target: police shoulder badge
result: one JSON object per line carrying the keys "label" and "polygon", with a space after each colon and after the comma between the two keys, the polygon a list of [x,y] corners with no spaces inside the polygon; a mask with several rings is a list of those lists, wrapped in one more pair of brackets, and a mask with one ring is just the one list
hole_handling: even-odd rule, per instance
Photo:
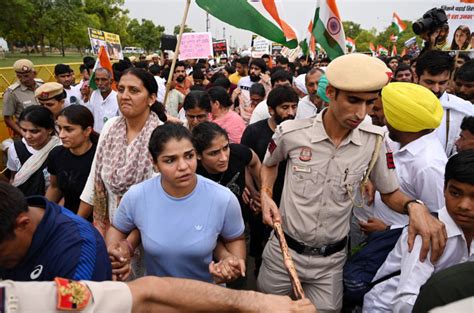
{"label": "police shoulder badge", "polygon": [[79,311],[86,308],[89,302],[91,297],[91,293],[87,286],[83,283],[76,281],[71,280],[57,277],[55,281],[57,289],[57,310],[75,311]]}

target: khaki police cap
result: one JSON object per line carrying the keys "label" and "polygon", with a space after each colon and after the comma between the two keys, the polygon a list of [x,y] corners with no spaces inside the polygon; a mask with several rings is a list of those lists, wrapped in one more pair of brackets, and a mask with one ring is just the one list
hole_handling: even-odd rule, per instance
{"label": "khaki police cap", "polygon": [[60,84],[56,82],[49,82],[42,85],[35,90],[35,97],[39,100],[45,101],[54,98],[54,97],[63,93],[63,85]]}
{"label": "khaki police cap", "polygon": [[153,58],[159,58],[159,55],[155,53],[150,56]]}
{"label": "khaki police cap", "polygon": [[130,56],[129,58],[130,62],[135,62],[137,59],[137,57],[135,56]]}
{"label": "khaki police cap", "polygon": [[385,64],[385,63],[377,58],[362,54],[356,53],[338,57],[327,65],[326,74],[329,84],[340,90],[356,92],[368,92],[381,90],[390,80],[392,72]]}
{"label": "khaki police cap", "polygon": [[152,59],[152,55],[147,55],[145,59],[145,61],[151,61]]}
{"label": "khaki police cap", "polygon": [[34,65],[33,64],[30,60],[24,59],[20,59],[16,61],[13,66],[15,72],[20,73],[26,73],[31,71],[34,69]]}

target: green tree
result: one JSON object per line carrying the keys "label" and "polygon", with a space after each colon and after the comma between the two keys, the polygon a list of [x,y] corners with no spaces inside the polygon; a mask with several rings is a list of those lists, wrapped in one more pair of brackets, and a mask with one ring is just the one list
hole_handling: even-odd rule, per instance
{"label": "green tree", "polygon": [[364,29],[362,29],[358,36],[355,38],[357,51],[362,52],[369,52],[370,50],[370,42],[374,43],[375,46],[376,38],[377,38],[374,32],[369,31]]}
{"label": "green tree", "polygon": [[131,37],[133,42],[139,45],[143,48],[148,52],[153,51],[159,49],[160,45],[160,40],[163,33],[165,29],[164,26],[159,25],[155,25],[151,20],[142,19],[140,24],[137,19],[132,19],[126,28]]}
{"label": "green tree", "polygon": [[92,19],[99,22],[98,28],[104,31],[114,33],[119,35],[122,43],[127,43],[130,39],[130,35],[127,31],[127,26],[131,19],[128,16],[129,11],[122,8],[125,0],[83,0],[85,11]]}
{"label": "green tree", "polygon": [[[49,33],[48,37],[50,44],[59,47],[64,57],[66,45],[72,45],[77,47],[80,41],[81,45],[85,44],[84,37],[87,37],[87,26],[89,21],[89,17],[85,12],[81,0],[63,0],[59,1],[55,1],[51,9],[47,14],[51,21],[48,32]],[[71,18],[72,15],[75,18]]]}
{"label": "green tree", "polygon": [[[188,27],[185,23],[183,32],[187,33],[190,32],[194,32],[193,28]],[[174,35],[178,35],[180,30],[180,26],[182,25],[176,25],[174,28],[173,33]]]}
{"label": "green tree", "polygon": [[360,24],[355,23],[351,21],[343,21],[343,26],[346,38],[347,37],[351,37],[349,38],[355,39],[359,34],[362,30]]}
{"label": "green tree", "polygon": [[3,37],[7,42],[9,46],[9,50],[13,52],[14,50],[15,43],[23,45],[28,43],[30,40],[29,35],[27,32],[29,27],[28,24],[28,17],[31,16],[31,12],[33,9],[31,2],[27,0],[10,0],[2,2],[2,17],[0,20],[0,37]]}

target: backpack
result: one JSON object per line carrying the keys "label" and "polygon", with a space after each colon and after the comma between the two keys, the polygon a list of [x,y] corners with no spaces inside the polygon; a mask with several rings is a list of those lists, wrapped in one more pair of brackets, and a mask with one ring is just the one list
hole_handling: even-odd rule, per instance
{"label": "backpack", "polygon": [[373,286],[390,278],[399,275],[400,271],[387,275],[373,282],[372,281],[379,269],[395,246],[404,228],[398,228],[383,231],[370,233],[365,242],[365,246],[360,250],[349,258],[343,268],[343,282],[344,288],[343,301],[345,307],[362,306],[364,296]]}

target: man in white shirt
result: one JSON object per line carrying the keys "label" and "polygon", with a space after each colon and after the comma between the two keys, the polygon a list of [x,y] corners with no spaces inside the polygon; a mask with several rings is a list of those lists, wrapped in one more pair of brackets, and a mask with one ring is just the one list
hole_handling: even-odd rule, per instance
{"label": "man in white shirt", "polygon": [[72,104],[82,104],[82,96],[80,90],[80,86],[74,86],[74,73],[70,66],[65,64],[57,64],[54,69],[56,81],[63,86],[64,90],[66,93],[66,97],[64,103],[64,108]]}
{"label": "man in white shirt", "polygon": [[106,68],[98,68],[95,72],[95,82],[98,89],[93,91],[89,101],[86,105],[90,109],[94,116],[94,130],[98,133],[100,133],[106,121],[111,118],[119,115],[119,112],[117,98],[117,92],[112,89],[112,75]]}
{"label": "man in white shirt", "polygon": [[437,50],[431,50],[426,52],[416,60],[416,72],[419,84],[431,90],[440,100],[444,110],[443,118],[440,127],[435,131],[448,157],[454,153],[454,143],[459,135],[462,119],[466,116],[474,115],[474,106],[469,102],[446,92],[448,87],[452,72],[454,68],[454,60],[450,55],[445,52]]}
{"label": "man in white shirt", "polygon": [[445,224],[447,235],[447,240],[444,252],[438,261],[433,264],[428,257],[423,263],[418,259],[422,241],[420,236],[416,236],[413,248],[410,253],[407,242],[408,232],[405,228],[395,247],[390,253],[374,278],[374,282],[391,274],[396,275],[377,284],[365,295],[364,300],[363,312],[411,312],[421,287],[432,274],[456,264],[474,260],[474,244],[472,240],[474,236],[474,201],[472,201],[474,192],[474,150],[462,152],[450,158],[446,165],[444,190],[445,206],[438,213],[439,220]]}
{"label": "man in white shirt", "polygon": [[157,99],[158,102],[163,103],[166,87],[166,80],[160,76],[161,74],[161,67],[158,65],[154,64],[149,67],[149,70],[152,75],[153,74],[158,86],[158,90]]}
{"label": "man in white shirt", "polygon": [[[401,190],[412,198],[421,200],[432,212],[436,212],[444,205],[443,190],[444,180],[443,176],[447,158],[441,145],[434,131],[440,124],[443,112],[442,106],[436,96],[426,88],[412,83],[399,82],[390,84],[382,89],[382,100],[386,123],[391,141],[390,143],[386,143],[388,152],[387,159],[392,158],[392,164],[396,171]],[[360,222],[361,228],[364,232],[383,231],[389,226],[404,226],[408,224],[408,216],[395,212],[383,203],[379,193],[376,193],[374,204],[374,217],[370,218],[365,222]]]}
{"label": "man in white shirt", "polygon": [[321,69],[317,68],[313,68],[305,75],[305,84],[308,94],[299,100],[298,107],[296,119],[302,119],[312,117],[321,111],[323,107],[322,102],[319,98],[317,94],[318,88],[318,83],[321,77],[324,73]]}
{"label": "man in white shirt", "polygon": [[[248,124],[252,124],[256,122],[270,118],[271,116],[269,112],[268,107],[266,100],[264,100],[257,105],[253,111]],[[279,86],[289,85],[291,88],[293,77],[286,71],[282,70],[278,70],[271,75],[271,84],[272,88]]]}

